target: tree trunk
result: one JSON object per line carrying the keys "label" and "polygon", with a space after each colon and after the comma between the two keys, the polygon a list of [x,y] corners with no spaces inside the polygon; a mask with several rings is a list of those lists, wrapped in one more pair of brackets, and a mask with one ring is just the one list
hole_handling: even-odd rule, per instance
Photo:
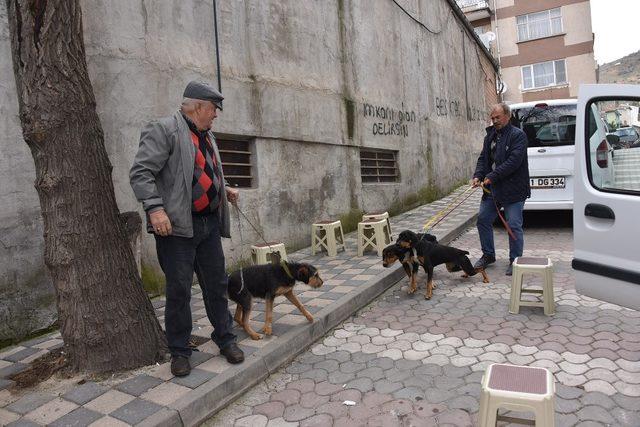
{"label": "tree trunk", "polygon": [[104,137],[86,64],[81,9],[78,0],[7,0],[13,60],[23,135],[34,159],[36,171],[35,187],[38,192],[44,224],[45,262],[50,272],[56,292],[58,313],[62,336],[73,367],[81,371],[104,372],[133,368],[153,363],[160,359],[166,350],[166,342],[150,301],[143,289],[123,223],[120,219],[111,176],[112,169],[104,144]]}

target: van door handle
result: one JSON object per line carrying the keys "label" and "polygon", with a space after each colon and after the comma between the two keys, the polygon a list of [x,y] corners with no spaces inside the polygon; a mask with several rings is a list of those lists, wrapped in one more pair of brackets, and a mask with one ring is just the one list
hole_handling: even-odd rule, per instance
{"label": "van door handle", "polygon": [[537,151],[540,153],[545,153],[546,151],[546,149],[538,149]]}
{"label": "van door handle", "polygon": [[615,220],[615,215],[613,210],[609,207],[601,204],[594,203],[590,203],[585,206],[584,213],[585,216],[595,217],[598,218]]}

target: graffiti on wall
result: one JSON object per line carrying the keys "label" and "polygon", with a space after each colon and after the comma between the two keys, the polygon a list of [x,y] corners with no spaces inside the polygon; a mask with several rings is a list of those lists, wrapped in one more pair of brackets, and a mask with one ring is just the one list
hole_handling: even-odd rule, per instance
{"label": "graffiti on wall", "polygon": [[395,109],[388,107],[364,103],[363,108],[364,118],[372,118],[376,120],[372,124],[371,130],[373,135],[378,136],[399,136],[405,138],[409,136],[409,124],[417,122],[416,112],[402,109]]}
{"label": "graffiti on wall", "polygon": [[[442,97],[435,97],[435,112],[438,117],[456,118],[460,118],[463,116],[464,108],[461,101],[457,99],[449,99]],[[486,119],[487,115],[483,108],[472,106],[467,106],[466,117],[467,121],[481,121]]]}

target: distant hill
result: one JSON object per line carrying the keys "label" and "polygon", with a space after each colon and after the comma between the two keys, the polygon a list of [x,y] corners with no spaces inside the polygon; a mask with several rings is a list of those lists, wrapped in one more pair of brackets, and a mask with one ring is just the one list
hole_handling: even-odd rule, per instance
{"label": "distant hill", "polygon": [[640,84],[640,51],[638,51],[622,58],[600,66],[599,71],[599,83],[615,83]]}

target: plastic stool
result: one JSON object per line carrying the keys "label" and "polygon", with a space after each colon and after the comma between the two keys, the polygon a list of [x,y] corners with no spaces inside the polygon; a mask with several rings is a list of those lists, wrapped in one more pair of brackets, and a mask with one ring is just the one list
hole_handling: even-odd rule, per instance
{"label": "plastic stool", "polygon": [[251,246],[251,256],[253,264],[268,264],[272,262],[273,253],[278,252],[281,260],[287,260],[287,257],[284,243],[274,242],[270,243],[260,244]]}
{"label": "plastic stool", "polygon": [[391,242],[391,238],[386,219],[381,219],[378,220],[372,219],[361,221],[358,225],[358,234],[357,238],[358,244],[358,256],[362,256],[365,250],[370,247],[377,250],[378,256],[382,256],[382,252],[385,246]]}
{"label": "plastic stool", "polygon": [[387,224],[389,232],[390,238],[393,239],[393,235],[389,219],[389,214],[385,211],[386,212],[376,213],[376,212],[363,215],[362,220],[374,219],[377,220],[383,219],[387,221]]}
{"label": "plastic stool", "polygon": [[[543,307],[545,315],[553,315],[555,312],[555,307],[553,285],[553,273],[552,269],[553,265],[549,258],[519,257],[513,261],[513,271],[510,303],[509,312],[513,314],[519,313],[520,306],[526,306]],[[524,273],[530,273],[541,274],[543,277],[543,290],[526,288],[523,287],[523,277]],[[527,301],[521,299],[523,293],[535,294],[542,297],[542,301]]]}
{"label": "plastic stool", "polygon": [[535,416],[535,427],[554,427],[554,402],[555,388],[553,376],[550,371],[544,368],[519,366],[504,364],[491,364],[486,370],[482,380],[478,423],[480,427],[495,427],[497,421],[518,422],[529,425],[531,420],[497,415],[498,409],[502,408],[514,411],[532,411]]}
{"label": "plastic stool", "polygon": [[326,250],[328,255],[332,257],[337,255],[337,253],[340,245],[345,252],[346,249],[343,231],[340,220],[335,221],[319,221],[312,224],[312,255],[315,255],[317,251]]}

